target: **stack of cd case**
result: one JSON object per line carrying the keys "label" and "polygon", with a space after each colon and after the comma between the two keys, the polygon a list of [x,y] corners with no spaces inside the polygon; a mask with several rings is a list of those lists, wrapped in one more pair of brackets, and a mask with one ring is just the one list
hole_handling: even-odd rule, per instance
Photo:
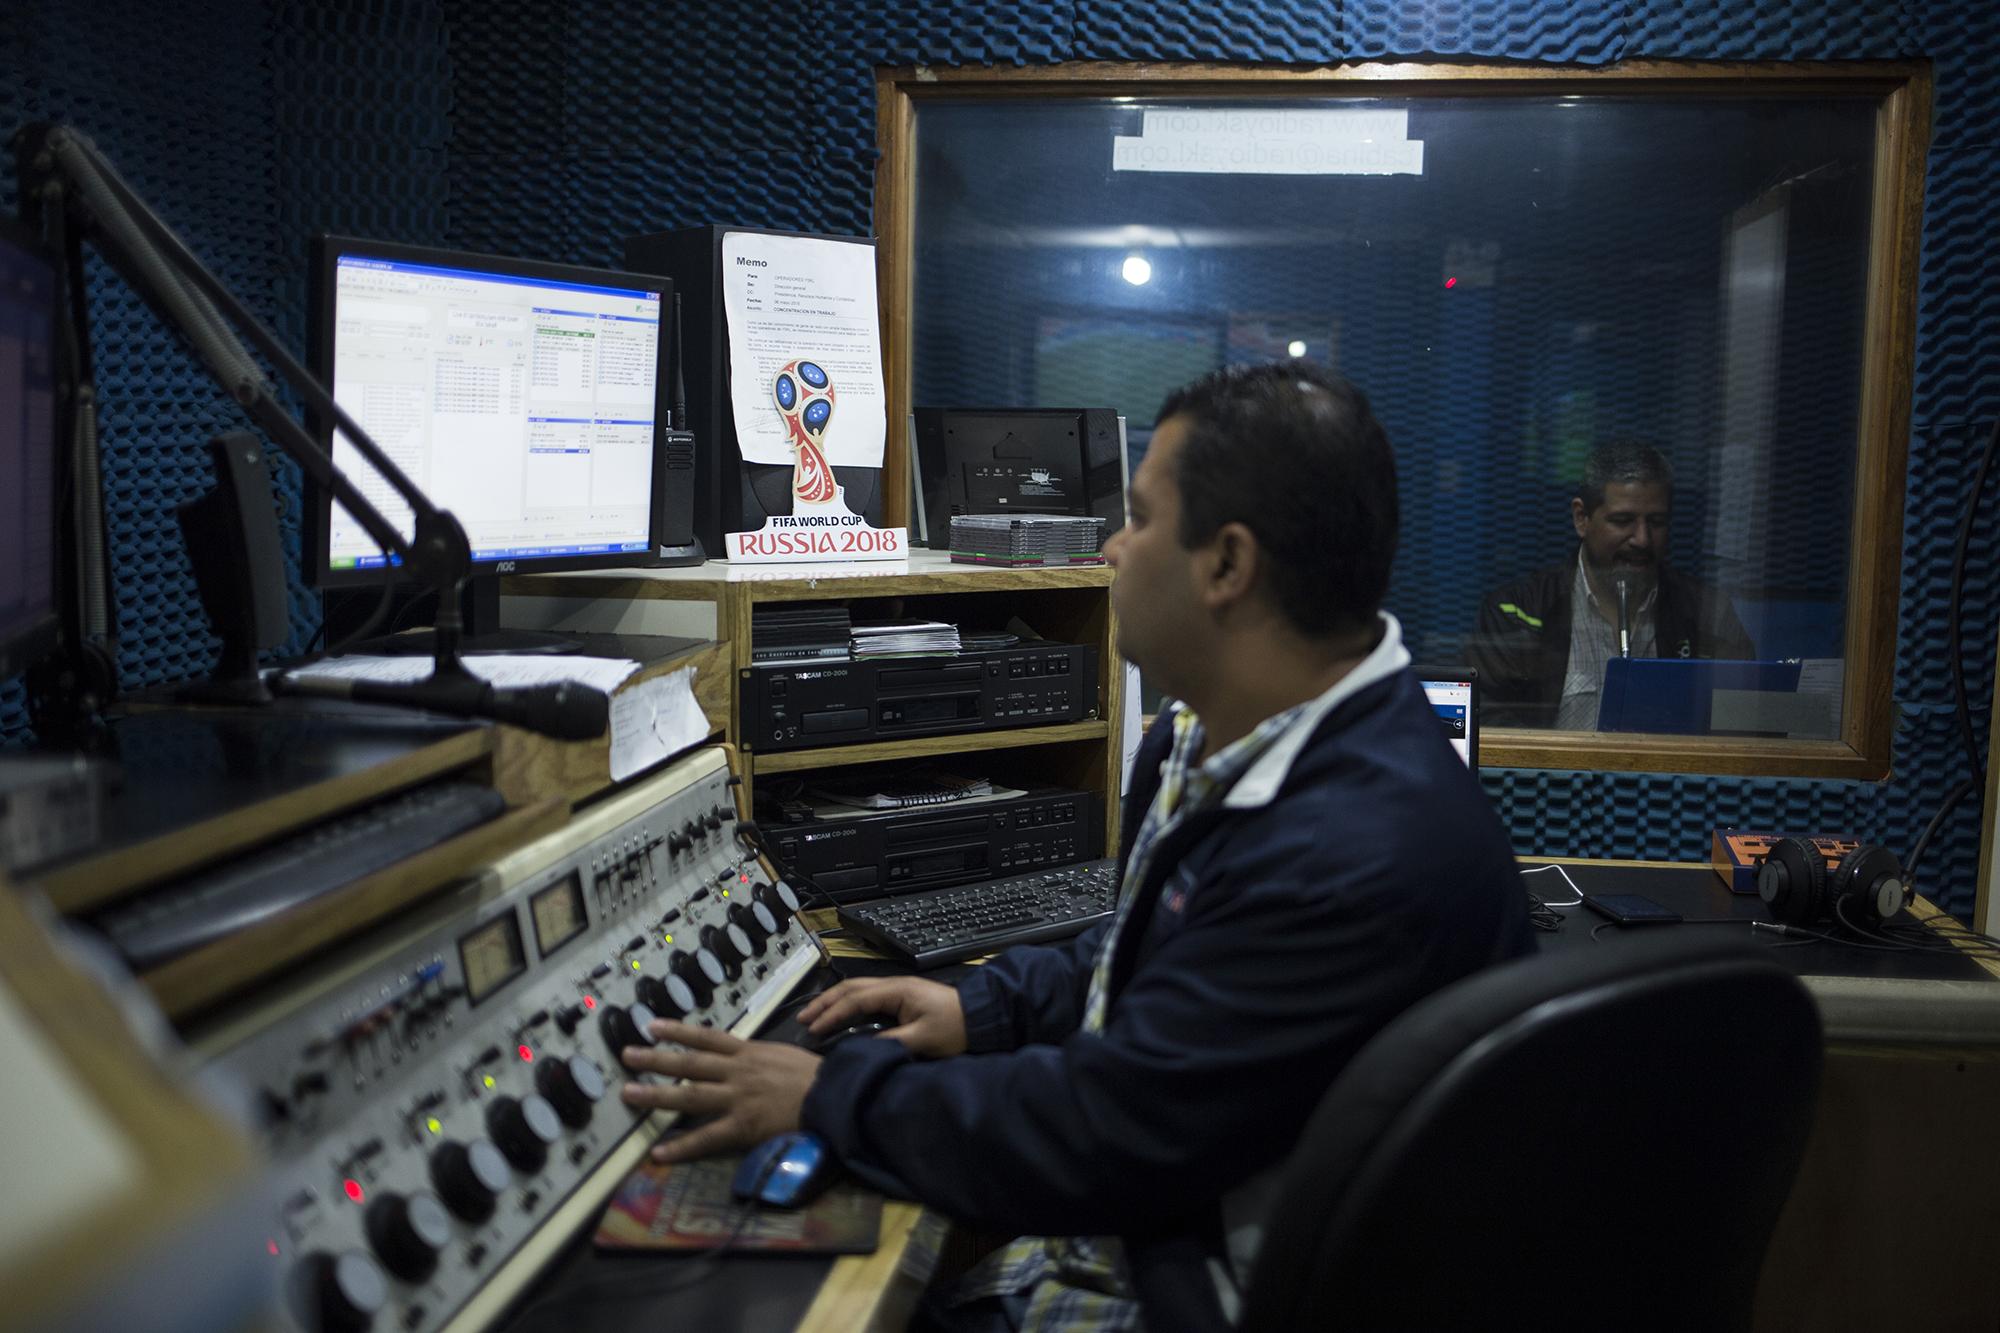
{"label": "stack of cd case", "polygon": [[984,515],[955,515],[951,518],[950,557],[953,562],[1014,567],[1103,564],[1104,518],[1043,514],[988,514]]}

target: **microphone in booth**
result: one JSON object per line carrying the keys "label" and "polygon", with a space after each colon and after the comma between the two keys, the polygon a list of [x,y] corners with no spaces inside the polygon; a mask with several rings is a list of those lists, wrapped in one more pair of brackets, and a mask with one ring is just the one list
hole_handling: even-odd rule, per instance
{"label": "microphone in booth", "polygon": [[1631,572],[1620,569],[1613,572],[1613,580],[1616,590],[1618,610],[1619,657],[1629,657],[1631,627],[1630,610]]}

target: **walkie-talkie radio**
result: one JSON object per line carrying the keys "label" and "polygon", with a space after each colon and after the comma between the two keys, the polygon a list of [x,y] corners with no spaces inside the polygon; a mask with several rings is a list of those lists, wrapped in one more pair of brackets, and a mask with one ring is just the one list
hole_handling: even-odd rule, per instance
{"label": "walkie-talkie radio", "polygon": [[702,564],[708,557],[695,529],[695,490],[697,482],[698,453],[696,436],[688,427],[688,410],[685,380],[681,294],[677,290],[673,297],[672,354],[673,360],[672,392],[669,425],[662,432],[660,489],[662,498],[660,526],[653,563],[664,567]]}

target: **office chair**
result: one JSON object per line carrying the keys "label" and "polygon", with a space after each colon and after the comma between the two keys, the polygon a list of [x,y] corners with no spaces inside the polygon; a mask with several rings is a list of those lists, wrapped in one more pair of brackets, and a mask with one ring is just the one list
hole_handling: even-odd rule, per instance
{"label": "office chair", "polygon": [[1664,931],[1658,936],[1538,955],[1481,973],[1420,1002],[1377,1035],[1328,1089],[1291,1158],[1246,1291],[1241,1330],[1747,1329],[1761,1262],[1811,1129],[1822,1058],[1821,1021],[1807,990],[1792,974],[1748,946],[1719,947],[1710,936]]}

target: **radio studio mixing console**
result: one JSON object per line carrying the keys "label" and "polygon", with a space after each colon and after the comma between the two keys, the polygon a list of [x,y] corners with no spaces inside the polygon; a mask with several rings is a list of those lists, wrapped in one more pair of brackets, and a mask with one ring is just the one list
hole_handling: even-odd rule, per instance
{"label": "radio studio mixing console", "polygon": [[788,885],[772,881],[735,833],[737,811],[721,751],[709,749],[577,814],[566,828],[513,854],[415,920],[290,984],[284,993],[193,1034],[207,1062],[256,1092],[267,1115],[266,1145],[283,1179],[266,1247],[282,1273],[290,1315],[300,1329],[474,1330],[491,1322],[558,1248],[597,1212],[673,1116],[636,1115],[621,1102],[619,1049],[642,1043],[651,1017],[684,1018],[746,1034],[765,1020],[817,959]]}

